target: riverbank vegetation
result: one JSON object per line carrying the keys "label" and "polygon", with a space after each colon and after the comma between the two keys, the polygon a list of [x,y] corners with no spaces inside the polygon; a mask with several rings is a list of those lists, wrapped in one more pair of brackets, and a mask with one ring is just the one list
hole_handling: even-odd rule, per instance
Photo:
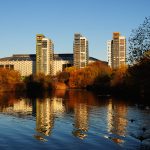
{"label": "riverbank vegetation", "polygon": [[44,92],[50,92],[52,90],[52,86],[51,77],[52,76],[48,75],[47,76],[41,73],[39,74],[31,75],[27,77],[24,78],[23,82],[25,86],[25,91],[29,97],[32,96],[42,96],[46,93]]}
{"label": "riverbank vegetation", "polygon": [[70,89],[86,89],[94,91],[99,93],[103,95],[104,94],[128,96],[146,97],[149,95],[150,91],[150,61],[147,57],[143,57],[139,62],[133,65],[126,66],[122,66],[119,68],[115,70],[113,70],[105,64],[98,62],[91,64],[85,68],[81,69],[69,68],[62,72],[58,75],[58,81],[61,82],[65,83]]}
{"label": "riverbank vegetation", "polygon": [[90,64],[86,67],[81,69],[76,69],[75,67],[71,67],[67,68],[56,76],[55,77],[47,76],[43,74],[35,75],[31,75],[27,77],[22,80],[20,75],[17,71],[4,69],[0,69],[0,92],[17,91],[25,91],[31,94],[40,94],[46,91],[50,91],[53,89],[86,89],[97,92],[103,95],[109,94],[110,95],[134,96],[147,97],[150,92],[150,60],[146,57],[142,57],[139,62],[131,66],[121,66],[119,69],[113,70],[106,64],[101,62],[97,62]]}

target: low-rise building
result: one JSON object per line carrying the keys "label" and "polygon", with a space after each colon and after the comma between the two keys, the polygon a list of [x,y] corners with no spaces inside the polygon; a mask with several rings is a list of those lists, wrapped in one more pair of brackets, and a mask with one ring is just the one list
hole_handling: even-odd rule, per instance
{"label": "low-rise building", "polygon": [[16,70],[20,72],[21,76],[27,76],[35,73],[35,55],[33,54],[16,54],[18,55],[13,55],[10,57],[1,58],[0,61],[0,68],[3,68]]}
{"label": "low-rise building", "polygon": [[[3,68],[16,70],[20,72],[21,76],[28,76],[36,73],[36,55],[34,54],[15,54],[17,55],[13,55],[10,57],[0,58],[0,68]],[[53,75],[55,75],[60,72],[61,72],[67,67],[73,66],[73,54],[69,53],[70,54],[66,53],[68,54],[54,54],[53,69]],[[89,63],[96,62],[94,61],[99,61],[98,59],[91,57],[89,57]]]}

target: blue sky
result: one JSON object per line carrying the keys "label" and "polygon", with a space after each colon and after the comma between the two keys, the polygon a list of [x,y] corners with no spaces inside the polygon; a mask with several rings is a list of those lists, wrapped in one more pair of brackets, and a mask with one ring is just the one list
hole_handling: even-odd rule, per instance
{"label": "blue sky", "polygon": [[150,16],[150,0],[1,0],[0,3],[0,58],[3,57],[10,56],[13,54],[22,54],[35,53],[35,38],[36,34],[41,33],[54,41],[55,53],[73,53],[73,37],[75,32],[79,32],[89,40],[89,55],[102,60],[107,60],[106,41],[112,38],[112,33],[116,31],[120,32],[122,35],[127,37],[127,41],[131,33],[131,30],[137,28],[143,22],[145,17]]}

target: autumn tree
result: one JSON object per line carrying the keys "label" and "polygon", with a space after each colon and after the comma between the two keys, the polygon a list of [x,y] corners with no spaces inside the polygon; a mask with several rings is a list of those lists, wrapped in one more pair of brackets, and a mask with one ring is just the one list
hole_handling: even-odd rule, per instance
{"label": "autumn tree", "polygon": [[91,67],[92,75],[92,84],[87,87],[92,87],[93,90],[97,90],[100,93],[108,93],[110,86],[110,82],[112,71],[110,67],[106,64],[101,62],[96,62],[89,65],[90,69]]}
{"label": "autumn tree", "polygon": [[138,63],[134,65],[129,67],[127,72],[126,79],[126,84],[128,88],[131,92],[137,94],[135,95],[140,95],[146,98],[147,97],[149,97],[150,89],[150,59],[146,57],[142,58],[141,59]]}
{"label": "autumn tree", "polygon": [[148,17],[146,17],[143,23],[144,24],[142,24],[137,28],[133,30],[132,31],[132,32],[129,38],[129,60],[131,63],[135,63],[139,62],[141,58],[146,57],[150,59],[150,16]]}
{"label": "autumn tree", "polygon": [[19,72],[14,70],[4,69],[0,69],[0,91],[14,91],[16,88],[16,86],[19,82],[20,84],[21,77]]}
{"label": "autumn tree", "polygon": [[137,95],[141,95],[144,97],[148,96],[150,91],[150,78],[149,80],[150,72],[150,16],[148,17],[146,17],[143,23],[138,28],[133,30],[131,35],[129,39],[129,60],[133,65],[129,67],[126,78],[127,84],[129,89]]}
{"label": "autumn tree", "polygon": [[116,70],[113,71],[111,81],[111,86],[114,87],[122,86],[124,83],[125,78],[127,73],[127,69],[128,69],[126,65],[123,65],[121,66]]}
{"label": "autumn tree", "polygon": [[35,94],[39,92],[41,92],[41,93],[47,90],[51,90],[52,86],[51,85],[52,81],[51,76],[47,75],[47,76],[41,73],[40,73],[36,75],[31,75],[27,77],[24,79],[24,84],[25,82],[27,92],[33,92],[33,94]]}
{"label": "autumn tree", "polygon": [[107,66],[108,65],[101,62],[95,62],[90,64],[86,67],[81,69],[77,69],[70,72],[69,82],[69,86],[72,88],[87,88],[87,86],[91,86],[95,85],[95,86],[99,84],[102,84],[102,79],[101,81],[99,80],[98,82],[98,78],[100,79],[101,77],[101,79],[105,76],[110,76],[111,72],[111,69]]}
{"label": "autumn tree", "polygon": [[60,72],[57,76],[59,82],[62,82],[67,84],[68,80],[69,82],[70,73],[67,71],[64,71]]}

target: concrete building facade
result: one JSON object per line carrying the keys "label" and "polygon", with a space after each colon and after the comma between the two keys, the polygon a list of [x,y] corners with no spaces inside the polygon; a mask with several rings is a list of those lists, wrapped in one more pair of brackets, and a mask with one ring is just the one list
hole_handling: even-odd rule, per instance
{"label": "concrete building facade", "polygon": [[[28,76],[36,73],[36,55],[34,54],[16,54],[18,55],[13,55],[10,57],[1,58],[0,61],[0,68],[12,69],[16,70],[20,72],[21,76]],[[52,76],[53,75],[55,75],[60,72],[61,72],[67,67],[73,66],[73,54],[68,53],[66,54],[54,54],[54,59],[52,68],[53,72]],[[99,60],[92,57],[89,57],[89,63],[92,63]]]}
{"label": "concrete building facade", "polygon": [[112,40],[108,40],[107,43],[107,56],[108,64],[111,68],[112,65],[111,54],[112,47],[111,49],[112,44]]}
{"label": "concrete building facade", "polygon": [[109,40],[107,43],[108,60],[108,62],[109,66],[113,68],[114,69],[116,69],[120,67],[121,66],[126,64],[126,39],[123,35],[122,37],[119,32],[114,32],[113,35],[113,40]]}
{"label": "concrete building facade", "polygon": [[28,76],[32,74],[35,74],[35,65],[36,67],[35,61],[36,63],[35,59],[35,55],[33,54],[27,55],[29,54],[19,54],[15,55],[11,56],[13,57],[9,57],[1,58],[0,61],[0,68],[4,68],[9,69],[16,70],[20,72],[21,76]]}
{"label": "concrete building facade", "polygon": [[50,74],[51,76],[53,73],[53,59],[54,49],[54,45],[52,41],[53,40],[51,40],[47,38],[45,38],[45,36],[41,34],[37,34],[36,37],[36,74],[40,73],[44,73],[46,75]]}
{"label": "concrete building facade", "polygon": [[88,50],[88,40],[80,34],[79,33],[75,33],[74,35],[73,50],[74,56],[73,63],[76,68],[83,68],[87,66],[88,64],[89,57]]}

